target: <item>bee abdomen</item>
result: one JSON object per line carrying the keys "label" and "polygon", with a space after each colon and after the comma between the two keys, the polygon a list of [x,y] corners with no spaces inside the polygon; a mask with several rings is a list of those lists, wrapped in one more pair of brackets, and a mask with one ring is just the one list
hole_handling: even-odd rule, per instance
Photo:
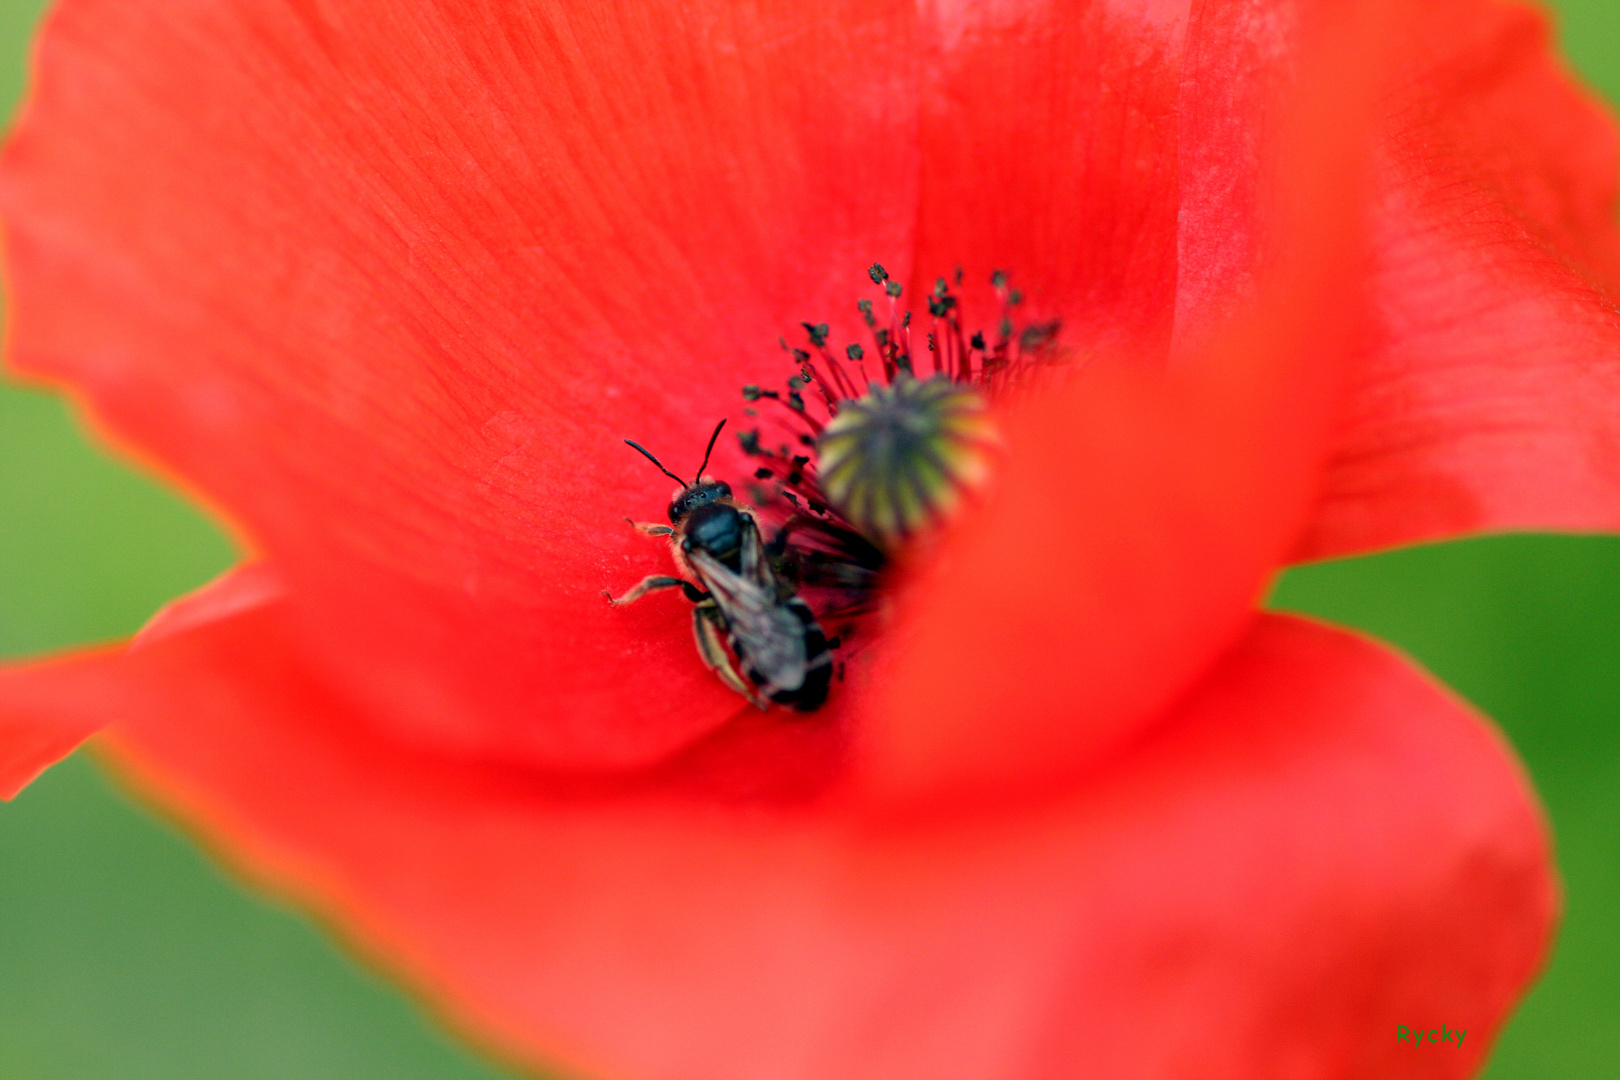
{"label": "bee abdomen", "polygon": [[827,700],[833,668],[831,652],[827,637],[808,606],[803,600],[793,596],[785,605],[804,626],[805,667],[803,678],[798,688],[773,695],[773,700],[802,712],[814,712]]}
{"label": "bee abdomen", "polygon": [[828,695],[833,667],[828,640],[809,607],[799,598],[791,597],[782,603],[782,609],[792,615],[798,624],[798,640],[792,664],[782,664],[779,657],[759,664],[751,659],[742,641],[734,633],[728,641],[747,677],[774,702],[791,707],[800,712],[813,712],[824,703]]}

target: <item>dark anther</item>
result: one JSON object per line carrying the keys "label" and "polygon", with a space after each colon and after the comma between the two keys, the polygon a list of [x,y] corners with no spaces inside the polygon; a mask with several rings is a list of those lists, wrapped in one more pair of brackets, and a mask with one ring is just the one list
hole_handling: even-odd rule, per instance
{"label": "dark anther", "polygon": [[786,483],[789,485],[797,485],[802,481],[803,477],[802,472],[794,471],[787,476]]}
{"label": "dark anther", "polygon": [[794,456],[791,460],[792,465],[796,468],[802,468],[807,465],[810,459],[808,456]]}
{"label": "dark anther", "polygon": [[768,480],[772,478],[774,474],[772,470],[767,468],[762,467],[757,469],[754,475],[756,479],[763,480]]}
{"label": "dark anther", "polygon": [[990,281],[994,288],[999,289],[1004,288],[1007,282],[1007,277],[1005,272],[1001,270],[997,270],[992,273]]}
{"label": "dark anther", "polygon": [[863,358],[864,354],[862,347],[858,344],[849,344],[846,349],[846,354],[848,358],[855,361],[859,361]]}
{"label": "dark anther", "polygon": [[827,324],[811,324],[807,322],[800,323],[806,331],[812,346],[819,347],[825,344],[829,333],[829,328]]}
{"label": "dark anther", "polygon": [[792,391],[788,396],[788,405],[796,411],[804,412],[805,406],[802,396],[796,391]]}
{"label": "dark anther", "polygon": [[911,313],[908,309],[903,315],[902,320],[902,327],[909,327],[911,319]]}
{"label": "dark anther", "polygon": [[876,284],[882,284],[888,277],[887,272],[881,264],[874,263],[869,269],[869,274],[872,280]]}
{"label": "dark anther", "polygon": [[809,382],[808,378],[802,375],[796,375],[788,377],[787,384],[790,390],[796,391],[805,386]]}
{"label": "dark anther", "polygon": [[759,430],[754,430],[739,432],[737,437],[744,454],[755,455],[760,454]]}
{"label": "dark anther", "polygon": [[1047,323],[1035,324],[1025,327],[1020,336],[1020,348],[1026,350],[1032,350],[1037,349],[1045,345],[1055,338],[1060,328],[1060,321],[1054,320]]}
{"label": "dark anther", "polygon": [[945,279],[942,277],[936,279],[936,284],[934,290],[934,296],[940,298],[946,297],[949,288]]}
{"label": "dark anther", "polygon": [[971,348],[983,351],[987,348],[982,332],[975,332],[970,341]]}
{"label": "dark anther", "polygon": [[761,396],[761,391],[759,386],[754,384],[749,384],[742,387],[742,394],[746,401],[757,401]]}
{"label": "dark anther", "polygon": [[793,349],[792,352],[795,360],[802,365],[808,363],[810,359],[810,355],[807,351],[800,349]]}
{"label": "dark anther", "polygon": [[898,298],[902,293],[902,288],[898,282],[890,280],[885,286],[885,291],[887,295],[893,298]]}
{"label": "dark anther", "polygon": [[871,300],[863,298],[858,301],[858,308],[861,313],[864,320],[869,327],[875,326],[875,318],[873,312],[873,305]]}
{"label": "dark anther", "polygon": [[813,448],[816,444],[816,440],[812,436],[806,435],[800,435],[799,440],[802,445]]}
{"label": "dark anther", "polygon": [[1009,304],[1016,306],[1022,302],[1023,296],[1022,292],[1018,290],[1012,290],[1009,295]]}

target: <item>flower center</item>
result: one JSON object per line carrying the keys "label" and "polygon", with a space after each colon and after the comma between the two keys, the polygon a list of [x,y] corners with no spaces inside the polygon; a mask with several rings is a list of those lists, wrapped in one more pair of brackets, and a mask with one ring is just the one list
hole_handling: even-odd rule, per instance
{"label": "flower center", "polygon": [[957,384],[941,373],[922,381],[901,370],[889,385],[874,384],[859,398],[845,402],[817,439],[819,481],[829,504],[860,532],[891,549],[924,527],[946,519],[965,489],[981,482],[987,471],[983,450],[990,441],[991,427],[984,398],[971,387]]}
{"label": "flower center", "polygon": [[[748,487],[753,512],[735,500],[732,486],[703,474],[724,420],[716,427],[694,479],[687,482],[634,441],[625,441],[680,485],[667,511],[670,524],[637,525],[646,534],[668,538],[681,577],[652,573],[612,603],[628,604],[651,592],[679,588],[693,606],[693,630],[700,657],[726,684],[764,709],[779,704],[806,713],[820,708],[844,666],[834,655],[858,629],[857,617],[876,607],[885,568],[925,533],[939,524],[988,473],[988,456],[995,442],[986,398],[1025,383],[1048,360],[1057,325],[1028,326],[1014,339],[1013,311],[1020,299],[1000,272],[991,277],[1003,310],[993,345],[979,332],[965,339],[959,324],[959,304],[942,278],[929,298],[931,375],[919,374],[911,351],[911,314],[900,310],[901,287],[876,264],[868,272],[888,297],[888,323],[881,326],[870,299],[858,305],[873,342],[880,378],[867,377],[865,348],[851,343],[840,360],[828,347],[828,325],[804,323],[811,349],[789,349],[799,367],[782,391],[749,386],[742,391],[750,404],[769,399],[782,407],[772,418],[786,435],[768,446],[759,426],[739,435],[744,451],[762,462]],[[812,408],[802,392],[812,385],[820,400]]]}
{"label": "flower center", "polygon": [[[833,653],[851,642],[859,617],[876,607],[886,566],[948,515],[988,473],[988,454],[995,444],[987,397],[1024,383],[1047,362],[1058,324],[1032,325],[1013,338],[1013,312],[1020,300],[999,271],[989,279],[1001,301],[1001,326],[992,346],[982,333],[963,338],[956,298],[942,278],[928,298],[933,373],[923,377],[912,360],[910,313],[899,308],[901,288],[880,265],[867,271],[889,299],[888,324],[881,326],[870,299],[858,303],[881,370],[880,380],[867,377],[867,354],[859,344],[846,346],[842,360],[826,347],[828,326],[804,322],[811,349],[789,348],[800,373],[788,378],[786,391],[743,387],[748,403],[770,400],[783,408],[772,416],[787,435],[768,446],[759,426],[739,435],[745,453],[761,461],[747,490],[753,513],[734,500],[732,485],[703,474],[725,419],[715,429],[693,481],[678,477],[638,443],[624,440],[681,487],[669,506],[669,525],[637,525],[650,536],[666,536],[682,576],[654,573],[611,603],[627,605],[656,590],[679,588],[692,603],[693,634],[700,658],[729,687],[765,709],[777,703],[804,713],[818,710],[845,666]],[[805,404],[804,389],[813,385],[821,402]]]}
{"label": "flower center", "polygon": [[[774,426],[774,436],[761,425],[738,435],[744,451],[761,462],[747,491],[757,511],[777,518],[770,554],[784,579],[806,595],[825,619],[857,614],[873,607],[884,569],[919,539],[937,529],[989,474],[990,456],[997,443],[988,400],[1022,385],[1055,359],[1056,323],[1017,326],[1015,312],[1022,299],[999,270],[990,278],[1002,310],[994,336],[963,334],[958,299],[944,278],[926,299],[932,322],[926,336],[928,359],[914,360],[911,313],[899,307],[903,288],[878,264],[868,272],[887,300],[886,319],[870,298],[857,301],[871,340],[871,350],[849,343],[839,356],[829,346],[829,326],[803,322],[809,348],[793,348],[782,341],[798,368],[781,390],[746,386],[747,414]],[[761,401],[773,402],[772,410],[761,418]],[[854,625],[846,621],[837,632],[847,637]]]}

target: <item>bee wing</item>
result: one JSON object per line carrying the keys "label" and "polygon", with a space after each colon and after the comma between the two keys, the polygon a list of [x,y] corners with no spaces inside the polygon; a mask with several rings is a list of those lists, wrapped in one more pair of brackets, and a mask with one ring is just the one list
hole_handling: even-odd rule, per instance
{"label": "bee wing", "polygon": [[807,668],[805,625],[795,613],[780,601],[773,574],[746,576],[738,574],[701,549],[688,555],[729,626],[733,646],[749,675],[769,693],[797,689],[803,685]]}
{"label": "bee wing", "polygon": [[763,542],[753,517],[745,511],[741,513],[743,521],[743,539],[739,560],[742,576],[773,594],[779,594],[776,576],[765,554]]}

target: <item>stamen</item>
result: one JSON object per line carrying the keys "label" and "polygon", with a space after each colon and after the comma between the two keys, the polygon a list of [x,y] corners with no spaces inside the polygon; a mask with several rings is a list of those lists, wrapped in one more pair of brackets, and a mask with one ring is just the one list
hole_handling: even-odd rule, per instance
{"label": "stamen", "polygon": [[[738,433],[743,452],[762,460],[747,490],[767,520],[774,506],[778,522],[769,550],[778,572],[798,589],[830,590],[816,609],[828,618],[869,609],[884,566],[919,536],[942,523],[987,475],[995,436],[988,402],[1025,384],[1058,356],[1056,323],[1018,325],[1013,313],[1023,299],[1000,270],[989,281],[1002,307],[996,334],[963,334],[960,303],[943,277],[927,297],[932,375],[920,375],[912,358],[911,313],[899,306],[903,288],[875,263],[867,272],[889,302],[886,321],[870,298],[856,304],[881,370],[881,381],[868,378],[865,362],[869,349],[853,342],[834,350],[827,323],[802,322],[810,350],[781,345],[797,367],[784,392],[750,385],[742,391],[750,404],[769,398],[783,408],[772,417],[794,441],[770,447],[758,427]],[[801,390],[813,383],[817,392],[807,404]],[[956,267],[952,280],[959,286],[963,273]]]}

